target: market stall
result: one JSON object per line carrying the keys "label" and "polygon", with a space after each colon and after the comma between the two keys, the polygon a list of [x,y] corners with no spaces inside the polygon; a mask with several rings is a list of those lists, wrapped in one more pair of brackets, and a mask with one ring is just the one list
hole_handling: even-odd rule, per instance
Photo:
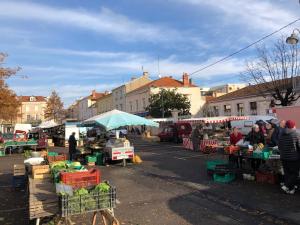
{"label": "market stall", "polygon": [[[117,110],[113,110],[96,116],[82,122],[80,126],[91,127],[94,129],[98,127],[99,135],[98,133],[99,139],[96,139],[99,143],[101,139],[101,144],[97,150],[98,155],[96,156],[98,162],[98,157],[102,158],[102,163],[105,163],[110,160],[114,161],[117,160],[122,160],[125,167],[127,159],[133,159],[134,155],[134,148],[126,137],[120,137],[120,132],[116,130],[116,136],[109,136],[108,131],[115,130],[121,127],[130,126],[147,126],[158,127],[159,124],[150,120],[131,114],[121,111]],[[103,144],[103,140],[105,140],[105,145]],[[102,139],[100,138],[102,133]]]}
{"label": "market stall", "polygon": [[[224,147],[229,144],[229,138],[226,134],[226,129],[231,121],[240,120],[246,120],[249,118],[245,116],[227,116],[225,117],[208,117],[198,118],[184,119],[179,121],[178,123],[184,123],[188,122],[192,124],[194,126],[196,126],[200,124],[205,124],[204,130],[206,135],[205,135],[204,139],[200,141],[199,148],[201,152],[210,153],[216,151],[216,149],[220,147],[220,148]],[[192,137],[191,139],[192,134],[183,137],[183,147],[187,149],[193,150],[193,148]]]}
{"label": "market stall", "polygon": [[95,168],[87,168],[83,166],[78,162],[73,162],[60,159],[66,159],[59,155],[49,152],[49,154],[45,159],[40,157],[30,158],[24,161],[27,173],[21,176],[28,176],[29,204],[29,216],[30,220],[36,220],[36,224],[38,225],[44,217],[51,217],[54,224],[72,224],[71,216],[89,213],[93,213],[93,220],[91,224],[95,224],[97,214],[99,213],[105,218],[116,221],[116,224],[120,224],[114,216],[114,209],[116,206],[116,188],[111,185],[107,182],[101,180],[100,170]]}

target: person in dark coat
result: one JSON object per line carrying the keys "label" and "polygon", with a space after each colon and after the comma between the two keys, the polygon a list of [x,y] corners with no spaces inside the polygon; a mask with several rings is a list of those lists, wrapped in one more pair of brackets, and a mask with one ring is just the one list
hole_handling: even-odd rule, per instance
{"label": "person in dark coat", "polygon": [[68,141],[69,145],[69,160],[71,160],[72,161],[74,156],[76,152],[77,142],[75,136],[75,132],[73,132],[70,136]]}
{"label": "person in dark coat", "polygon": [[278,146],[278,142],[282,134],[285,129],[286,125],[286,121],[285,120],[281,120],[279,126],[276,127],[272,135],[271,140],[271,141],[274,146]]}
{"label": "person in dark coat", "polygon": [[265,144],[265,140],[264,135],[260,129],[258,125],[254,125],[252,129],[248,135],[247,134],[246,141],[250,141],[250,145],[258,145],[260,143]]}
{"label": "person in dark coat", "polygon": [[281,160],[284,172],[284,182],[281,187],[284,192],[290,194],[294,194],[295,192],[297,179],[299,175],[300,161],[300,140],[299,136],[296,131],[296,125],[294,121],[288,120],[286,123],[286,127],[287,127],[283,132],[279,140],[278,145],[278,146],[280,153]]}
{"label": "person in dark coat", "polygon": [[199,149],[200,141],[203,140],[203,127],[202,125],[198,125],[194,130],[192,134],[192,138],[193,148],[194,151],[199,151]]}

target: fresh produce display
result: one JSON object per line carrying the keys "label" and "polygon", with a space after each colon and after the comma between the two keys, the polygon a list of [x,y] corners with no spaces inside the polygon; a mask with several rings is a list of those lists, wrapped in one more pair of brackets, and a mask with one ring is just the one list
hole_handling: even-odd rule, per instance
{"label": "fresh produce display", "polygon": [[111,208],[115,207],[115,202],[116,198],[115,193],[115,189],[106,183],[101,183],[97,185],[92,189],[88,189],[82,188],[78,189],[73,192],[73,196],[71,196],[66,193],[60,192],[61,207],[63,216],[73,215],[76,214],[80,214],[84,212],[96,211],[97,210]]}

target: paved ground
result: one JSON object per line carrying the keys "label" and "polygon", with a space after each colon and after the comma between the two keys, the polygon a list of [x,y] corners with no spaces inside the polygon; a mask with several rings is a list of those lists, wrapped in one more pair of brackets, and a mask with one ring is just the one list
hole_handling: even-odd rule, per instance
{"label": "paved ground", "polygon": [[[271,185],[263,185],[252,182],[236,181],[230,184],[219,184],[212,182],[205,172],[205,161],[215,156],[201,154],[184,150],[180,146],[166,143],[149,143],[135,138],[134,143],[137,152],[145,162],[139,165],[130,165],[124,168],[117,164],[101,168],[103,179],[108,180],[117,187],[118,203],[116,211],[116,215],[122,224],[143,225],[153,225],[160,224],[164,225],[203,224],[207,225],[232,224],[300,224],[300,192],[293,196],[282,194],[277,186]],[[0,220],[0,224],[24,224],[25,210],[19,210],[9,214],[5,210],[17,207],[25,207],[23,201],[25,200],[24,193],[12,191],[9,187],[1,187]],[[5,174],[10,172],[7,166],[12,158],[0,158],[0,173]],[[7,175],[1,175],[0,180],[2,186],[9,185]],[[75,218],[76,224],[86,224],[86,218]],[[14,161],[20,160],[20,156],[13,156]]]}

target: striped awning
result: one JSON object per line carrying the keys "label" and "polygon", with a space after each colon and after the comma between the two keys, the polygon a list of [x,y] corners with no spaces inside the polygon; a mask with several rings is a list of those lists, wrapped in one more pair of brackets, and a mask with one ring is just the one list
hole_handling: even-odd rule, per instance
{"label": "striped awning", "polygon": [[184,123],[188,122],[193,124],[202,123],[210,123],[208,124],[215,123],[222,123],[231,121],[242,120],[247,120],[250,118],[247,116],[225,116],[223,117],[204,117],[198,118],[184,119],[177,122],[181,122]]}

